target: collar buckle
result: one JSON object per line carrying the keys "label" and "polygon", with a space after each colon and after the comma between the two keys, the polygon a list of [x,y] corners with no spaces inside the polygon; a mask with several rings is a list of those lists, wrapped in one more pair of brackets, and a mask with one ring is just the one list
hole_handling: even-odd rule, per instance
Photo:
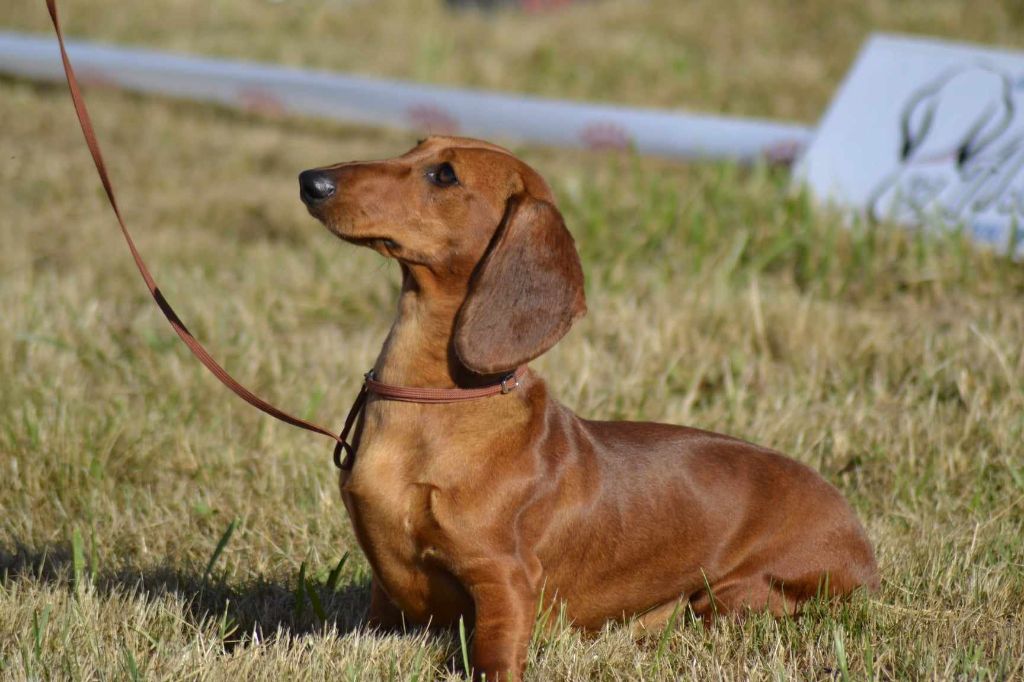
{"label": "collar buckle", "polygon": [[503,377],[500,383],[501,389],[501,394],[508,394],[519,387],[519,379],[514,372]]}

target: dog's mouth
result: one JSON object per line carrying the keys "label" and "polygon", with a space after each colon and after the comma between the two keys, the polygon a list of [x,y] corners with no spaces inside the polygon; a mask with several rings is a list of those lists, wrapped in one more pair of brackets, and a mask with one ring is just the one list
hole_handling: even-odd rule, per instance
{"label": "dog's mouth", "polygon": [[311,204],[307,202],[306,206],[309,214],[326,227],[330,232],[344,241],[354,245],[368,248],[384,256],[401,260],[408,256],[400,243],[391,237],[379,234],[357,234],[355,229],[354,220],[343,211],[325,211],[323,203],[317,203]]}
{"label": "dog's mouth", "polygon": [[373,236],[351,236],[343,234],[339,232],[338,236],[345,241],[358,246],[363,246],[385,254],[394,256],[401,248],[397,241],[387,237]]}
{"label": "dog's mouth", "polygon": [[351,234],[349,229],[342,228],[336,220],[332,220],[329,216],[325,216],[317,207],[307,205],[308,212],[326,227],[329,231],[348,243],[369,248],[385,255],[397,257],[397,253],[401,248],[400,244],[392,238],[380,235],[357,235]]}

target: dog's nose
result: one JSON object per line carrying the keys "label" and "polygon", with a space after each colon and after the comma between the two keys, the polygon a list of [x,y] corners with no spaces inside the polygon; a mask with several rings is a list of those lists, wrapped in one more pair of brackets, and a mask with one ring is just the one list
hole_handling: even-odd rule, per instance
{"label": "dog's nose", "polygon": [[337,186],[334,180],[328,173],[318,170],[307,170],[299,174],[300,196],[303,201],[308,204],[315,203],[326,199],[333,195],[337,190]]}

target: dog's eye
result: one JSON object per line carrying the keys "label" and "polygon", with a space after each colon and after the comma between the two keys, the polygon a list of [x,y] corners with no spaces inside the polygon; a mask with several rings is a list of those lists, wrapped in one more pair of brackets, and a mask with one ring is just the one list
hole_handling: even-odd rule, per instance
{"label": "dog's eye", "polygon": [[427,178],[434,184],[440,187],[449,187],[458,183],[458,179],[452,166],[446,162],[432,168],[427,173]]}

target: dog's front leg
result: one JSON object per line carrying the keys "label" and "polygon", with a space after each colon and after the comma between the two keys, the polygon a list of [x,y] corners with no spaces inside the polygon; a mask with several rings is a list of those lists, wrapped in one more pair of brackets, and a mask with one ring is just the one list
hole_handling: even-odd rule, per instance
{"label": "dog's front leg", "polygon": [[471,575],[466,577],[466,584],[473,598],[475,607],[475,630],[472,648],[472,663],[475,680],[485,677],[488,682],[520,682],[525,667],[529,644],[535,619],[538,595],[536,581],[531,581],[526,565],[520,560],[511,558],[506,560],[490,560],[473,570]]}
{"label": "dog's front leg", "polygon": [[379,579],[374,576],[371,583],[371,591],[370,602],[367,614],[366,623],[369,628],[385,631],[400,630],[404,624],[402,612],[384,591],[380,584]]}

